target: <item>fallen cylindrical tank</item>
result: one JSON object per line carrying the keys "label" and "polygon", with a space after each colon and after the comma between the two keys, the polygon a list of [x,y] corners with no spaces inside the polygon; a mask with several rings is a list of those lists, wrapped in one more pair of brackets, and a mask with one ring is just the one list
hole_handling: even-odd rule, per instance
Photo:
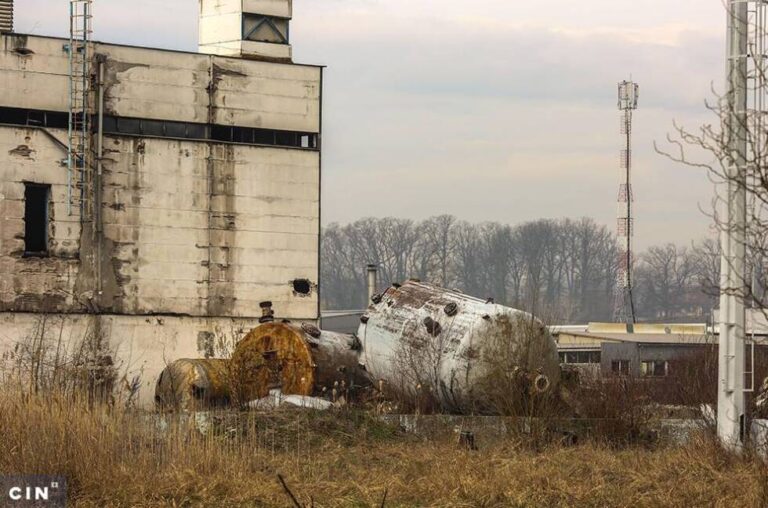
{"label": "fallen cylindrical tank", "polygon": [[155,401],[158,408],[189,411],[229,405],[231,398],[229,361],[213,359],[182,359],[169,364],[162,372],[156,384],[155,395]]}
{"label": "fallen cylindrical tank", "polygon": [[364,369],[360,369],[359,356],[360,344],[354,336],[323,331],[310,324],[297,325],[289,322],[273,322],[260,325],[239,342],[231,359],[234,397],[243,403],[266,397],[272,389],[280,389],[284,395],[325,395],[329,398],[341,397],[351,388],[370,384]]}
{"label": "fallen cylindrical tank", "polygon": [[443,409],[461,413],[499,410],[499,404],[515,403],[513,399],[552,392],[561,377],[555,341],[542,323],[527,313],[468,296],[458,292],[415,281],[407,281],[404,285],[389,288],[383,295],[374,296],[370,307],[362,318],[358,333],[363,348],[361,360],[372,379],[394,387],[394,391],[412,395],[428,391],[436,397]]}

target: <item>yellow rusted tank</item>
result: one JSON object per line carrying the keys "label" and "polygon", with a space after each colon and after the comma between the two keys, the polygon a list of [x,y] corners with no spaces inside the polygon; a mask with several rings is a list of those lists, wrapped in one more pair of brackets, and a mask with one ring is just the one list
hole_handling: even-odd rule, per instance
{"label": "yellow rusted tank", "polygon": [[231,400],[231,383],[230,364],[229,360],[207,359],[181,359],[170,364],[162,372],[156,384],[155,397],[156,404],[159,408],[189,411],[229,405]]}
{"label": "yellow rusted tank", "polygon": [[313,325],[306,324],[300,325],[287,322],[273,322],[263,324],[251,331],[237,346],[231,360],[231,371],[234,379],[233,386],[234,395],[242,404],[265,397],[271,389],[280,389],[284,395],[332,395],[334,391],[339,396],[356,386],[368,385],[369,381],[359,362],[359,343],[354,336],[322,331]]}

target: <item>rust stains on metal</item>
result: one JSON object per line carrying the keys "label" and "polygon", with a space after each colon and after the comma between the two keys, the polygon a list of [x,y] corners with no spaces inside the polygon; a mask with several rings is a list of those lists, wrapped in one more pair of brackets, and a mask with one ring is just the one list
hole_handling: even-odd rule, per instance
{"label": "rust stains on metal", "polygon": [[174,362],[164,369],[156,383],[155,401],[158,408],[190,411],[229,405],[231,394],[231,382],[228,361],[211,359],[183,359]]}
{"label": "rust stains on metal", "polygon": [[426,383],[438,397],[444,409],[459,412],[481,408],[486,404],[484,387],[497,375],[498,363],[502,361],[524,373],[528,385],[539,375],[543,376],[536,387],[537,391],[548,391],[559,382],[559,364],[554,341],[542,324],[529,314],[496,304],[491,300],[474,298],[462,293],[411,280],[399,287],[393,286],[386,291],[379,303],[374,302],[368,309],[356,334],[363,340],[363,363],[373,377],[394,386],[403,393],[416,392]]}
{"label": "rust stains on metal", "polygon": [[237,380],[238,398],[242,398],[244,402],[260,399],[268,395],[271,389],[280,388],[283,394],[312,395],[315,378],[314,361],[308,344],[304,339],[304,334],[299,328],[283,323],[266,323],[251,331],[238,345],[232,357],[232,369]]}
{"label": "rust stains on metal", "polygon": [[239,398],[249,401],[265,397],[271,389],[280,389],[283,394],[311,396],[326,393],[338,386],[352,387],[370,384],[368,376],[359,366],[359,343],[352,336],[322,331],[313,325],[297,325],[285,322],[264,324],[251,331],[238,345],[232,357],[232,371],[236,382]]}

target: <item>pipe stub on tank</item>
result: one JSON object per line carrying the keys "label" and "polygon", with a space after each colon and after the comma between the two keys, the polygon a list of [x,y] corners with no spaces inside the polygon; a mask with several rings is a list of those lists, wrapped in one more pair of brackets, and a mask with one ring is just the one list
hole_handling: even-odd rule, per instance
{"label": "pipe stub on tank", "polygon": [[533,384],[534,388],[537,393],[543,393],[548,391],[551,386],[551,382],[546,375],[540,374],[534,380]]}

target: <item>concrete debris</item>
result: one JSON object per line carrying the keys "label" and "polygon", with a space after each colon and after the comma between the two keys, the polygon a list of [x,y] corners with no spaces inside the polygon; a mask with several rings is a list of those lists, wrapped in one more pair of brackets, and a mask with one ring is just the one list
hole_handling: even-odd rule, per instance
{"label": "concrete debris", "polygon": [[283,406],[290,406],[307,409],[322,410],[328,410],[334,407],[334,403],[330,401],[317,397],[313,397],[301,395],[285,395],[278,389],[270,390],[269,395],[263,398],[249,402],[248,407],[252,409],[263,410],[271,410]]}

